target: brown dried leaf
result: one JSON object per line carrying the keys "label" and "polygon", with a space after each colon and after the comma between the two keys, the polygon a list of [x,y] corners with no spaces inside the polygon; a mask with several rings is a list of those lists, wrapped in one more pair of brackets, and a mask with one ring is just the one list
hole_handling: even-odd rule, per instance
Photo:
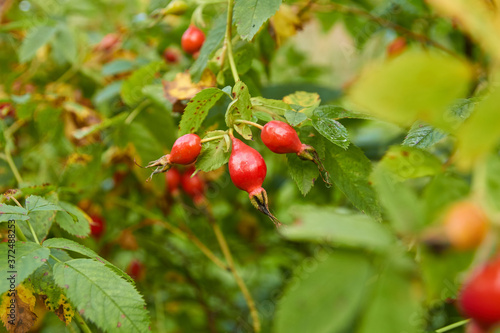
{"label": "brown dried leaf", "polygon": [[194,97],[200,91],[207,88],[216,86],[216,78],[214,74],[209,70],[205,70],[202,76],[200,81],[198,83],[194,83],[191,81],[191,77],[188,72],[178,73],[173,81],[164,81],[163,84],[166,98],[173,104],[175,104],[179,101],[184,100],[188,100]]}
{"label": "brown dried leaf", "polygon": [[[9,333],[24,333],[29,331],[34,324],[38,316],[33,312],[36,299],[32,293],[21,285],[16,290],[15,294],[8,297],[9,293],[3,297],[2,306],[0,310],[0,317],[6,328]],[[23,291],[22,295],[19,293]]]}

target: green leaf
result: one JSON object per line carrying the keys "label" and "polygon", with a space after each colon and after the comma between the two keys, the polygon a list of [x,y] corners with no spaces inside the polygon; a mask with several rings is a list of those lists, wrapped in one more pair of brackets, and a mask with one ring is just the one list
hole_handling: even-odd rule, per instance
{"label": "green leaf", "polygon": [[42,47],[48,43],[56,32],[56,28],[51,26],[35,26],[28,32],[21,45],[19,49],[19,61],[22,63],[29,61],[35,56],[37,51]]}
{"label": "green leaf", "polygon": [[355,207],[378,220],[380,219],[380,209],[377,201],[375,192],[369,181],[369,176],[371,172],[372,168],[370,160],[365,156],[361,149],[351,144],[347,150],[345,150],[325,140],[326,159],[324,164],[334,183],[347,197]]}
{"label": "green leaf", "polygon": [[281,5],[282,0],[236,0],[234,7],[234,21],[236,24],[238,34],[245,40],[250,41],[269,18],[274,15]]}
{"label": "green leaf", "polygon": [[172,105],[170,101],[166,98],[164,91],[163,85],[161,84],[156,84],[154,85],[148,85],[143,88],[142,91],[145,97],[146,97],[152,100],[156,105],[160,107],[165,111],[169,111],[172,109]]}
{"label": "green leaf", "polygon": [[390,267],[381,273],[375,281],[373,296],[361,319],[360,325],[358,333],[370,333],[374,332],[395,333],[405,332],[410,333],[425,332],[425,320],[415,320],[423,310],[420,306],[421,298],[421,294],[418,287],[416,287],[411,274],[401,272],[390,266]]}
{"label": "green leaf", "polygon": [[237,120],[252,120],[252,107],[250,99],[250,95],[247,87],[242,81],[238,81],[233,88],[233,94],[235,97],[233,101],[229,104],[228,109],[226,113],[226,123],[228,127],[234,127],[235,130],[247,140],[252,140],[252,133],[249,125],[243,124],[238,124],[234,122]]}
{"label": "green leaf", "polygon": [[225,34],[226,26],[226,20],[227,14],[223,14],[216,19],[212,28],[207,34],[205,42],[204,42],[199,55],[195,62],[193,64],[190,70],[193,82],[199,82],[201,78],[203,72],[207,66],[207,63],[214,54],[217,49],[221,46]]}
{"label": "green leaf", "polygon": [[367,215],[340,210],[328,207],[312,206],[304,206],[293,207],[291,210],[299,222],[284,229],[283,233],[286,238],[297,241],[327,242],[337,245],[350,247],[380,250],[386,250],[394,243],[394,239],[389,230],[383,225],[375,221]]}
{"label": "green leaf", "polygon": [[179,127],[179,135],[183,135],[197,131],[208,114],[209,111],[224,94],[225,93],[216,88],[207,88],[195,95],[188,103],[183,114]]}
{"label": "green leaf", "polygon": [[[221,138],[203,143],[202,149],[199,157],[196,162],[196,168],[206,172],[212,171],[217,169],[225,164],[229,161],[230,153],[230,147],[228,147],[225,139],[221,137]],[[213,131],[207,133],[203,139],[223,135],[227,133],[223,131]]]}
{"label": "green leaf", "polygon": [[148,64],[133,72],[131,76],[126,79],[123,83],[121,87],[121,96],[124,102],[129,106],[133,106],[139,103],[144,97],[142,90],[145,86],[149,85],[154,79],[156,74],[163,64],[163,62],[157,61]]}
{"label": "green leaf", "polygon": [[498,111],[498,106],[500,103],[500,87],[495,87],[491,93],[484,99],[477,104],[475,109],[471,116],[467,119],[457,131],[458,142],[457,145],[457,164],[463,169],[470,168],[474,162],[483,158],[497,146],[500,136],[497,126],[500,121],[500,114]]}
{"label": "green leaf", "polygon": [[101,72],[103,76],[110,76],[114,75],[128,72],[133,70],[135,67],[133,62],[129,60],[123,59],[116,59],[104,65],[103,66]]}
{"label": "green leaf", "polygon": [[316,108],[314,113],[318,113],[327,118],[332,119],[342,119],[346,118],[363,119],[375,119],[368,115],[360,113],[350,111],[342,107],[333,105],[323,105],[325,106],[320,106]]}
{"label": "green leaf", "polygon": [[403,145],[412,147],[423,148],[427,148],[432,146],[438,142],[442,139],[448,135],[445,133],[421,121],[418,121],[413,124],[404,140]]}
{"label": "green leaf", "polygon": [[90,226],[91,218],[89,217],[78,207],[66,202],[60,201],[59,204],[64,211],[59,211],[56,216],[55,221],[60,227],[72,235],[79,237],[87,237],[90,232]]}
{"label": "green leaf", "polygon": [[329,117],[330,113],[325,112],[324,109],[316,109],[313,114],[312,121],[314,128],[322,135],[331,142],[346,150],[349,146],[349,136],[346,128],[342,124],[335,120]]}
{"label": "green leaf", "polygon": [[292,110],[290,105],[280,100],[267,99],[262,97],[252,97],[251,100],[253,115],[259,119],[267,122],[273,120],[280,120],[287,110]]}
{"label": "green leaf", "polygon": [[[29,220],[37,236],[40,241],[45,238],[48,234],[53,222],[56,215],[56,211],[37,211],[29,213],[30,218]],[[18,225],[26,236],[28,240],[35,241],[27,224],[26,221],[18,221]]]}
{"label": "green leaf", "polygon": [[381,162],[387,170],[391,172],[401,180],[406,179],[422,177],[440,173],[442,168],[441,163],[437,157],[426,151],[418,148],[401,146],[392,146],[385,154]]}
{"label": "green leaf", "polygon": [[499,174],[500,166],[500,157],[497,155],[491,155],[487,160],[485,164],[486,180],[486,197],[489,203],[495,210],[500,211],[500,172]]}
{"label": "green leaf", "polygon": [[286,157],[287,158],[289,171],[292,178],[296,183],[300,191],[304,196],[312,189],[313,185],[319,174],[318,169],[316,165],[310,161],[306,161],[302,160],[295,154],[287,154]]}
{"label": "green leaf", "polygon": [[302,269],[298,269],[292,283],[287,288],[284,295],[279,302],[275,322],[274,333],[296,333],[313,332],[317,333],[338,332],[347,332],[363,303],[366,286],[371,274],[370,264],[365,256],[359,254],[336,252],[325,257],[326,252],[321,254],[321,259],[315,261],[305,275]]}
{"label": "green leaf", "polygon": [[406,184],[398,181],[395,176],[388,171],[384,166],[380,165],[375,168],[372,177],[373,181],[379,195],[380,202],[384,207],[392,224],[397,231],[404,234],[413,234],[420,229],[424,221],[424,211],[422,203],[413,190],[409,188]]}
{"label": "green leaf", "polygon": [[32,195],[26,198],[26,208],[28,211],[28,215],[32,212],[39,211],[59,211],[63,209],[58,205],[51,202],[41,197],[34,195]]}
{"label": "green leaf", "polygon": [[299,124],[308,119],[306,115],[304,113],[295,111],[296,110],[286,110],[285,113],[285,117],[288,122],[291,126],[295,126]]}
{"label": "green leaf", "polygon": [[5,222],[11,220],[19,221],[20,220],[27,220],[29,219],[28,212],[25,208],[17,206],[15,206],[4,204],[0,204],[0,217],[0,222]]}
{"label": "green leaf", "polygon": [[127,280],[133,284],[133,280],[127,274],[117,267],[96,253],[92,250],[80,244],[68,239],[60,238],[51,238],[43,242],[43,246],[47,248],[54,249],[58,249],[70,251],[75,252],[102,263],[112,270],[121,277]]}
{"label": "green leaf", "polygon": [[350,90],[349,99],[364,111],[374,116],[398,123],[406,126],[419,119],[446,130],[453,125],[445,115],[447,108],[454,100],[463,96],[467,93],[472,72],[468,64],[455,58],[434,52],[422,51],[409,51],[392,60],[368,67],[361,75]]}
{"label": "green leaf", "polygon": [[52,46],[61,53],[68,62],[72,64],[75,64],[77,60],[78,54],[77,46],[75,37],[68,26],[63,24],[58,27],[54,38],[52,41]]}
{"label": "green leaf", "polygon": [[467,182],[461,178],[451,175],[437,174],[426,187],[423,193],[422,199],[425,204],[425,208],[426,216],[425,220],[430,224],[436,221],[440,216],[445,208],[452,203],[465,198],[469,191],[469,186]]}
{"label": "green leaf", "polygon": [[319,106],[321,102],[320,95],[317,93],[313,93],[302,91],[298,91],[283,98],[283,101],[288,104],[294,106],[298,106],[302,107],[300,111],[306,115],[306,116],[311,117],[315,109]]}
{"label": "green leaf", "polygon": [[[12,274],[11,271],[18,272],[13,282],[16,286],[21,283],[39,267],[44,264],[49,256],[50,252],[49,250],[33,242],[15,242],[15,253],[9,251],[9,243],[0,243],[0,253],[2,260],[0,260],[0,272],[3,272],[0,281],[0,294],[2,294],[9,290],[11,282],[7,278]],[[9,260],[14,260],[15,263],[7,261]],[[10,254],[13,258],[9,257]]]}
{"label": "green leaf", "polygon": [[118,327],[125,332],[148,332],[149,320],[144,301],[133,285],[124,280],[103,264],[90,259],[75,259],[62,263],[57,263],[53,270],[55,282],[66,291],[66,295],[84,317],[92,321],[104,331],[116,332]]}

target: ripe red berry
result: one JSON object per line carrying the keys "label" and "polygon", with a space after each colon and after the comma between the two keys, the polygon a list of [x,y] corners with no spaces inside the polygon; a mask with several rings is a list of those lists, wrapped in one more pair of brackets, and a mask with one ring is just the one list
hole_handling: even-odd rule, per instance
{"label": "ripe red berry", "polygon": [[193,25],[190,25],[187,30],[183,34],[181,40],[181,45],[184,51],[190,54],[193,54],[200,50],[205,40],[205,35],[200,29]]}
{"label": "ripe red berry", "polygon": [[288,124],[284,122],[278,121],[271,121],[266,124],[263,128],[261,132],[261,138],[263,142],[272,152],[280,154],[289,153],[299,153],[302,148],[302,144],[295,130]]}
{"label": "ripe red berry", "polygon": [[302,144],[294,128],[285,122],[277,121],[269,121],[262,129],[261,134],[261,138],[264,144],[272,151],[277,154],[296,153],[300,159],[312,161],[318,166],[322,177],[326,184],[330,184],[329,175],[326,171],[315,149],[311,145]]}
{"label": "ripe red berry", "polygon": [[257,209],[265,214],[273,220],[277,227],[282,224],[269,212],[267,194],[265,190],[261,188],[267,172],[267,167],[263,158],[256,150],[245,144],[240,140],[233,137],[232,140],[232,150],[228,164],[230,176],[232,181],[236,187],[249,193],[249,195],[251,202]]}
{"label": "ripe red berry", "polygon": [[175,49],[169,47],[167,48],[166,48],[163,54],[164,58],[167,63],[174,63],[174,64],[179,62],[180,54],[179,56],[179,51],[178,51]]}
{"label": "ripe red berry", "polygon": [[485,328],[480,325],[474,321],[473,320],[466,324],[465,333],[486,333],[488,332],[488,328]]}
{"label": "ripe red berry", "polygon": [[126,271],[128,275],[137,281],[141,280],[144,276],[144,265],[137,259],[133,259],[129,264]]}
{"label": "ripe red berry", "polygon": [[444,225],[446,234],[449,241],[456,249],[463,250],[474,249],[481,243],[487,233],[489,222],[487,217],[481,208],[472,202],[466,201],[455,203],[448,211],[444,220]]}
{"label": "ripe red berry", "polygon": [[195,170],[194,166],[193,168],[188,169],[185,173],[182,174],[181,179],[181,184],[182,188],[186,194],[190,196],[196,204],[200,203],[204,200],[205,188],[205,183],[198,174],[192,176]]}
{"label": "ripe red berry", "polygon": [[192,163],[196,160],[200,153],[202,148],[201,141],[200,137],[195,134],[187,134],[178,138],[175,142],[170,153],[161,157],[160,159],[150,162],[146,167],[148,168],[153,167],[157,167],[153,173],[151,174],[150,178],[155,174],[165,172],[170,169],[173,164],[187,165]]}
{"label": "ripe red berry", "polygon": [[178,169],[176,168],[172,168],[167,172],[166,172],[165,176],[168,194],[169,193],[172,195],[177,195],[179,192],[179,188],[181,180],[181,175]]}
{"label": "ripe red berry", "polygon": [[91,235],[96,238],[100,238],[104,232],[106,227],[106,223],[104,219],[99,215],[91,215],[92,222],[90,223],[90,227]]}
{"label": "ripe red berry", "polygon": [[484,266],[474,273],[464,285],[459,298],[461,308],[466,315],[474,320],[481,326],[487,328],[492,326],[500,322],[500,257]]}
{"label": "ripe red berry", "polygon": [[172,148],[170,155],[169,162],[173,164],[178,164],[185,165],[193,163],[197,158],[201,151],[202,146],[200,137],[195,134],[187,134],[178,138],[175,142]]}

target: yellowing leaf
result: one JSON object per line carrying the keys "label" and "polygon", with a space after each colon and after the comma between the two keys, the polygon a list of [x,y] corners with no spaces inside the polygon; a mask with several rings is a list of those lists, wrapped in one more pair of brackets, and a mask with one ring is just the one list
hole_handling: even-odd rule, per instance
{"label": "yellowing leaf", "polygon": [[290,37],[296,34],[298,30],[302,30],[302,23],[296,12],[293,7],[283,4],[275,15],[270,19],[274,32],[276,41],[279,46]]}
{"label": "yellowing leaf", "polygon": [[311,117],[313,111],[320,105],[321,101],[319,94],[315,93],[311,93],[302,91],[298,91],[283,98],[284,102],[290,105],[297,105],[303,108],[299,111]]}
{"label": "yellowing leaf", "polygon": [[432,52],[414,51],[405,53],[390,61],[375,64],[367,68],[353,85],[349,93],[350,100],[363,111],[380,118],[406,126],[410,125],[417,119],[423,120],[438,127],[449,130],[453,128],[453,123],[445,113],[452,102],[466,94],[472,74],[471,67],[466,63],[456,58]]}
{"label": "yellowing leaf", "polygon": [[166,97],[173,105],[178,101],[183,100],[188,100],[192,98],[199,92],[206,88],[212,87],[216,87],[216,79],[213,73],[209,70],[205,70],[199,82],[195,83],[192,82],[190,74],[186,72],[178,73],[173,81],[165,81],[163,84]]}
{"label": "yellowing leaf", "polygon": [[36,301],[36,299],[31,290],[22,284],[20,284],[16,289],[15,293],[6,292],[2,297],[0,312],[0,318],[2,321],[8,332],[23,333],[28,332],[34,324],[38,316],[33,312]]}

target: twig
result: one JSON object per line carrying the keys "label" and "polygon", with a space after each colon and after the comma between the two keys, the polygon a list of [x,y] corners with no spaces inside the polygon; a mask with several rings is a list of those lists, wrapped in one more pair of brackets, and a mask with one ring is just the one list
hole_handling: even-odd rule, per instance
{"label": "twig", "polygon": [[226,49],[231,70],[235,82],[240,81],[235,62],[233,54],[232,45],[232,17],[234,4],[234,0],[228,0],[228,8],[227,15],[226,30],[224,42],[224,48]]}

